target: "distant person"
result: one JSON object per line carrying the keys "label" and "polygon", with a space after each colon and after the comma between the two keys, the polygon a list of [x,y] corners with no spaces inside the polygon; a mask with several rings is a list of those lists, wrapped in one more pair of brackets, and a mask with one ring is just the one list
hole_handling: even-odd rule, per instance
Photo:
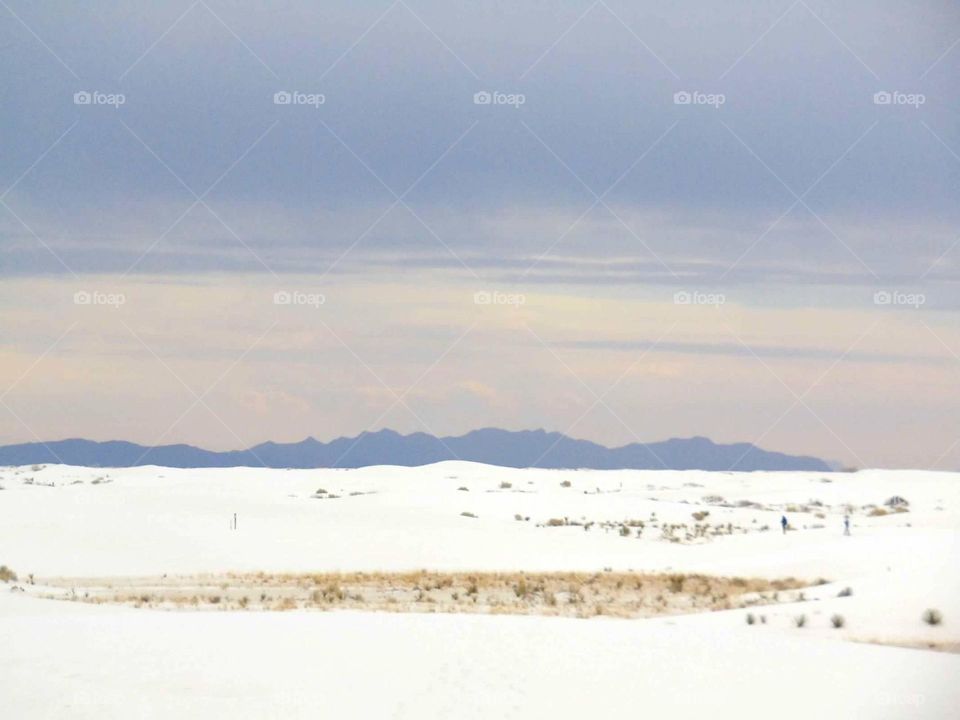
{"label": "distant person", "polygon": [[788,521],[785,515],[784,514],[781,518],[781,525],[783,533],[784,534],[786,534],[788,525]]}
{"label": "distant person", "polygon": [[849,537],[850,533],[850,517],[848,514],[844,516],[844,535]]}

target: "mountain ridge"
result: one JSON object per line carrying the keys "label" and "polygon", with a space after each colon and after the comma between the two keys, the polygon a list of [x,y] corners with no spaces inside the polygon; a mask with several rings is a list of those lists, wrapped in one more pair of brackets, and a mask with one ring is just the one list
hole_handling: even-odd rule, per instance
{"label": "mountain ridge", "polygon": [[405,436],[393,430],[365,431],[354,437],[341,436],[325,443],[310,436],[296,443],[264,442],[243,450],[211,451],[183,443],[151,447],[125,441],[93,441],[80,438],[0,446],[0,465],[21,465],[51,463],[105,467],[126,467],[150,465],[184,468],[224,467],[317,468],[333,467],[352,468],[379,465],[419,466],[447,460],[464,460],[515,468],[530,467],[558,469],[647,469],[744,471],[767,470],[831,471],[831,465],[822,459],[763,450],[750,443],[718,444],[706,437],[676,438],[650,443],[634,443],[610,448],[591,441],[571,438],[563,433],[541,429],[513,431],[483,427],[458,436],[437,437],[420,431]]}

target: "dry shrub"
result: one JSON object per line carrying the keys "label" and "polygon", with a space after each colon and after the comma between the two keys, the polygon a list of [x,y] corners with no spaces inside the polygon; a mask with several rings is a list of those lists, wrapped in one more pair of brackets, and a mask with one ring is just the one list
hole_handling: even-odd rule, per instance
{"label": "dry shrub", "polygon": [[0,581],[5,582],[13,582],[17,581],[18,577],[16,573],[6,565],[0,565]]}

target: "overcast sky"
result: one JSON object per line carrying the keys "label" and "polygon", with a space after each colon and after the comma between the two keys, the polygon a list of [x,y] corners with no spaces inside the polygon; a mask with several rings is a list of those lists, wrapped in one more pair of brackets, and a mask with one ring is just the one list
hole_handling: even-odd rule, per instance
{"label": "overcast sky", "polygon": [[695,435],[826,457],[851,465],[960,468],[960,6],[952,2],[769,1],[729,2],[528,1],[230,2],[215,0],[84,4],[3,0],[0,17],[0,443],[82,437],[234,448],[271,440],[327,439],[380,427],[454,435],[482,426],[543,427],[611,445]]}

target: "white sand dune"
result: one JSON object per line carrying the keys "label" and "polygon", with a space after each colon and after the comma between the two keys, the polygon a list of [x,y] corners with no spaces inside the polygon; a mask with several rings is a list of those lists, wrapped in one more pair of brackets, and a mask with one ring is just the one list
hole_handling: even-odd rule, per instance
{"label": "white sand dune", "polygon": [[[639,620],[337,612],[177,612],[52,601],[0,589],[0,696],[6,717],[147,718],[378,717],[590,717],[598,715],[760,717],[952,718],[960,704],[960,654],[892,646],[960,646],[960,475],[873,470],[854,474],[511,470],[468,463],[442,463],[427,467],[294,471],[245,469],[181,470],[154,467],[110,470],[58,466],[0,469],[0,561],[25,576],[120,576],[228,571],[431,570],[630,570],[688,572],[829,581],[805,590],[805,601],[751,609],[767,620],[749,627],[743,610]],[[706,510],[710,538],[663,539],[663,524],[696,524],[691,514]],[[870,516],[870,510],[895,494],[909,500],[909,512]],[[627,519],[646,522],[642,536],[621,537],[616,526]],[[938,608],[946,620],[935,628],[920,622],[926,607]],[[587,532],[582,526],[544,527],[549,518],[595,523]],[[843,537],[842,516],[853,505],[853,536]],[[780,534],[778,520],[785,511],[795,531]],[[834,630],[828,618],[842,613],[846,627]],[[340,497],[318,500],[318,487]],[[802,629],[792,622],[801,613],[809,619]],[[847,586],[853,596],[836,597]]]}

